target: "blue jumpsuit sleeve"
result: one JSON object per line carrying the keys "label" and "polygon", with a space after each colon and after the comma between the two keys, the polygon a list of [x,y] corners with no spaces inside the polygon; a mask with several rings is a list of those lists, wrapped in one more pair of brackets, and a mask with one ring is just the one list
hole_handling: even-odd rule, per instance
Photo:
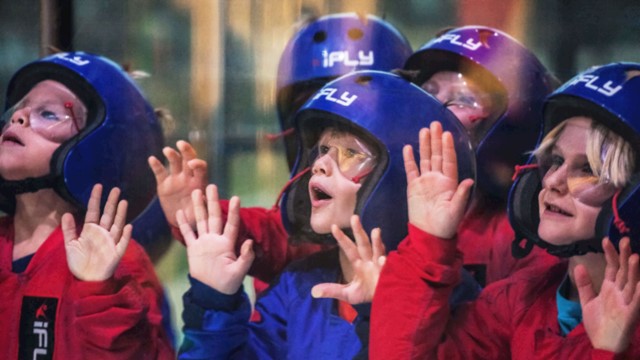
{"label": "blue jumpsuit sleeve", "polygon": [[179,351],[178,359],[251,359],[286,358],[287,351],[286,306],[286,287],[280,280],[277,286],[271,287],[256,304],[260,319],[254,322],[250,322],[251,306],[249,299],[241,288],[235,295],[225,295],[194,279],[190,279],[192,285],[190,290],[183,297],[184,305],[183,316],[184,324],[184,339]]}
{"label": "blue jumpsuit sleeve", "polygon": [[184,309],[183,313],[184,327],[183,332],[184,338],[179,350],[178,359],[231,359],[239,353],[247,342],[248,334],[247,323],[251,312],[250,304],[242,288],[234,295],[225,295],[190,277],[191,287],[183,296]]}
{"label": "blue jumpsuit sleeve", "polygon": [[355,323],[355,330],[358,337],[361,343],[361,348],[359,352],[354,356],[353,360],[365,360],[369,359],[368,348],[370,330],[369,332],[370,325],[371,303],[363,303],[361,304],[353,305],[358,314],[357,316],[357,320]]}

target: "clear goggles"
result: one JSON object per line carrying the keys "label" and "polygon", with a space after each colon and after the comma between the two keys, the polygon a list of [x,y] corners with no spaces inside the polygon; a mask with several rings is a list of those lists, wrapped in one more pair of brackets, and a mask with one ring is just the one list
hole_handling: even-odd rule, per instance
{"label": "clear goggles", "polygon": [[372,172],[377,163],[377,159],[365,144],[356,137],[352,135],[342,134],[335,134],[330,131],[323,134],[316,145],[311,151],[310,156],[310,161],[312,165],[318,160],[326,156],[330,157],[337,165],[342,175],[357,183],[364,177]]}
{"label": "clear goggles", "polygon": [[590,206],[601,206],[608,200],[613,197],[618,189],[613,184],[602,180],[600,176],[594,175],[588,164],[584,165],[578,165],[563,163],[561,159],[557,159],[553,154],[541,156],[537,159],[538,168],[543,182],[551,176],[562,176],[566,182],[567,189],[571,196],[583,203]]}
{"label": "clear goggles", "polygon": [[[469,80],[463,73],[447,72],[442,75],[435,74],[435,76],[425,82],[422,86],[424,90],[438,98],[446,107],[452,107],[464,110],[483,110],[490,101],[489,95],[484,94],[474,85],[473,81]],[[447,81],[447,86],[442,86],[442,81]]]}
{"label": "clear goggles", "polygon": [[3,134],[13,121],[22,124],[28,119],[29,127],[35,132],[47,139],[54,142],[63,142],[75,135],[79,133],[81,124],[74,111],[72,102],[58,103],[47,102],[43,103],[28,103],[22,100],[6,111],[0,120],[0,124]]}

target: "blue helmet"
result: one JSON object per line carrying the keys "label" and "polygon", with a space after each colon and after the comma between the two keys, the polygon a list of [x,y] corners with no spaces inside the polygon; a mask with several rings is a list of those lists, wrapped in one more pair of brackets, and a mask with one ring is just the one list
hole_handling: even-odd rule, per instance
{"label": "blue helmet", "polygon": [[[288,42],[279,62],[276,93],[278,114],[282,131],[285,133],[293,127],[292,120],[294,112],[317,90],[331,80],[355,70],[376,70],[389,71],[395,68],[401,68],[413,50],[406,38],[391,24],[373,15],[359,15],[355,13],[341,13],[324,16],[313,20],[303,26]],[[285,148],[290,168],[292,169],[296,156],[295,136],[285,136]]]}
{"label": "blue helmet", "polygon": [[[611,200],[603,206],[595,225],[595,237],[563,246],[551,245],[538,237],[539,212],[537,198],[542,186],[540,173],[536,171],[529,171],[520,175],[513,184],[509,197],[508,208],[510,220],[517,237],[513,244],[514,256],[521,257],[527,255],[534,244],[545,248],[549,253],[562,257],[567,257],[592,252],[602,252],[601,239],[607,235],[616,246],[623,235],[631,236],[633,252],[640,253],[640,244],[637,240],[640,236],[640,223],[637,219],[637,215],[640,211],[640,165],[638,157],[640,153],[640,80],[640,63],[614,63],[592,68],[577,75],[548,97],[544,107],[544,124],[540,139],[565,119],[576,116],[586,116],[603,124],[626,140],[636,153],[636,163],[631,181],[619,194],[615,200]],[[528,162],[536,162],[533,156]]]}
{"label": "blue helmet", "polygon": [[[359,190],[355,213],[359,215],[365,229],[369,232],[376,227],[380,227],[387,250],[395,249],[397,245],[407,234],[407,225],[408,220],[406,194],[407,185],[402,152],[404,145],[411,144],[416,151],[419,147],[418,138],[419,130],[436,120],[442,122],[444,129],[453,132],[458,158],[460,179],[475,178],[475,160],[470,141],[462,124],[436,99],[417,86],[396,75],[385,72],[368,70],[354,72],[339,78],[327,84],[300,109],[295,118],[295,123],[300,145],[299,158],[292,173],[292,179],[301,174],[310,164],[310,153],[323,130],[329,127],[337,127],[353,133],[375,148],[380,158],[374,169],[365,178]],[[283,222],[294,240],[298,238],[320,242],[334,241],[330,235],[314,234],[310,227],[310,201],[307,187],[311,172],[306,172],[288,188],[282,202]]]}
{"label": "blue helmet", "polygon": [[471,74],[494,95],[501,98],[503,102],[501,112],[495,115],[493,123],[475,144],[478,169],[478,189],[490,196],[506,200],[511,182],[511,171],[516,164],[523,163],[527,158],[526,152],[531,150],[535,145],[539,131],[543,100],[556,86],[558,82],[529,50],[508,34],[492,28],[481,26],[466,26],[449,30],[426,43],[407,60],[404,70],[420,70],[416,81],[420,84],[439,71],[455,71],[467,75]]}
{"label": "blue helmet", "polygon": [[100,183],[104,186],[103,205],[110,189],[117,186],[122,190],[122,198],[129,201],[128,221],[143,211],[155,194],[155,180],[146,160],[151,155],[160,156],[163,143],[162,130],[153,110],[138,87],[121,67],[107,58],[83,52],[56,53],[26,65],[15,73],[8,85],[5,110],[10,108],[26,95],[36,84],[44,80],[54,80],[63,84],[79,97],[87,108],[87,124],[77,135],[62,143],[52,156],[49,175],[43,177],[12,181],[0,180],[0,187],[3,191],[0,200],[0,207],[4,212],[13,213],[15,206],[15,193],[34,191],[43,188],[52,188],[63,198],[81,209],[85,209],[94,183]]}

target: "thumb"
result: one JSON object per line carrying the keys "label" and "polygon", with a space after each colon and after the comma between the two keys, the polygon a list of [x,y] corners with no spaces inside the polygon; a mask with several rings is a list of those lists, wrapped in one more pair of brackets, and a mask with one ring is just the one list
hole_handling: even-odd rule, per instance
{"label": "thumb", "polygon": [[62,217],[61,222],[63,235],[65,243],[66,244],[72,241],[77,239],[76,226],[74,216],[69,213],[65,213]]}
{"label": "thumb", "polygon": [[123,229],[121,237],[119,241],[116,245],[116,251],[119,257],[122,258],[127,248],[131,238],[133,226],[131,224],[127,224]]}
{"label": "thumb", "polygon": [[311,292],[312,297],[317,298],[332,298],[344,301],[348,301],[346,291],[346,286],[341,284],[333,283],[323,283],[315,285],[312,289]]}
{"label": "thumb", "polygon": [[471,193],[471,190],[474,183],[473,179],[464,179],[458,186],[453,196],[452,201],[457,204],[461,204],[463,208],[466,204]]}
{"label": "thumb", "polygon": [[582,307],[583,307],[597,296],[593,288],[592,281],[584,265],[577,265],[574,270],[574,277],[579,296],[580,302]]}
{"label": "thumb", "polygon": [[254,258],[255,258],[255,254],[252,247],[253,243],[253,240],[248,239],[241,244],[240,254],[238,260],[243,266],[246,273],[253,262]]}

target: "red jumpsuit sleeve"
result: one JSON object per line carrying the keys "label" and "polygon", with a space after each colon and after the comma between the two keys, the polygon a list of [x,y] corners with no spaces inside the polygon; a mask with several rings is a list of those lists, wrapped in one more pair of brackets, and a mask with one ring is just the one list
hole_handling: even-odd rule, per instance
{"label": "red jumpsuit sleeve", "polygon": [[150,260],[138,244],[131,241],[112,279],[100,282],[85,282],[74,278],[72,288],[76,299],[75,316],[76,333],[83,345],[83,359],[175,359],[175,352],[162,324],[161,302],[164,294]]}
{"label": "red jumpsuit sleeve", "polygon": [[[288,234],[282,222],[280,210],[276,208],[269,209],[257,207],[240,208],[240,225],[236,247],[238,252],[242,243],[247,239],[253,239],[256,257],[248,274],[268,283],[274,279],[283,269],[290,262],[321,250],[322,246],[315,244],[303,244],[291,245],[288,241]],[[229,200],[221,200],[220,205],[226,222],[229,204]],[[178,240],[184,244],[184,240],[178,228],[172,227],[172,233]]]}
{"label": "red jumpsuit sleeve", "polygon": [[508,326],[499,314],[492,313],[490,307],[502,297],[489,297],[470,303],[462,304],[457,309],[453,318],[449,306],[449,298],[455,285],[459,280],[462,263],[462,255],[456,250],[456,241],[437,238],[409,225],[409,235],[400,245],[397,251],[390,254],[380,276],[372,304],[370,354],[372,359],[428,359],[499,358],[508,352]]}
{"label": "red jumpsuit sleeve", "polygon": [[598,349],[593,349],[591,359],[594,360],[621,360],[630,358],[624,353],[618,354],[617,354],[610,351]]}

